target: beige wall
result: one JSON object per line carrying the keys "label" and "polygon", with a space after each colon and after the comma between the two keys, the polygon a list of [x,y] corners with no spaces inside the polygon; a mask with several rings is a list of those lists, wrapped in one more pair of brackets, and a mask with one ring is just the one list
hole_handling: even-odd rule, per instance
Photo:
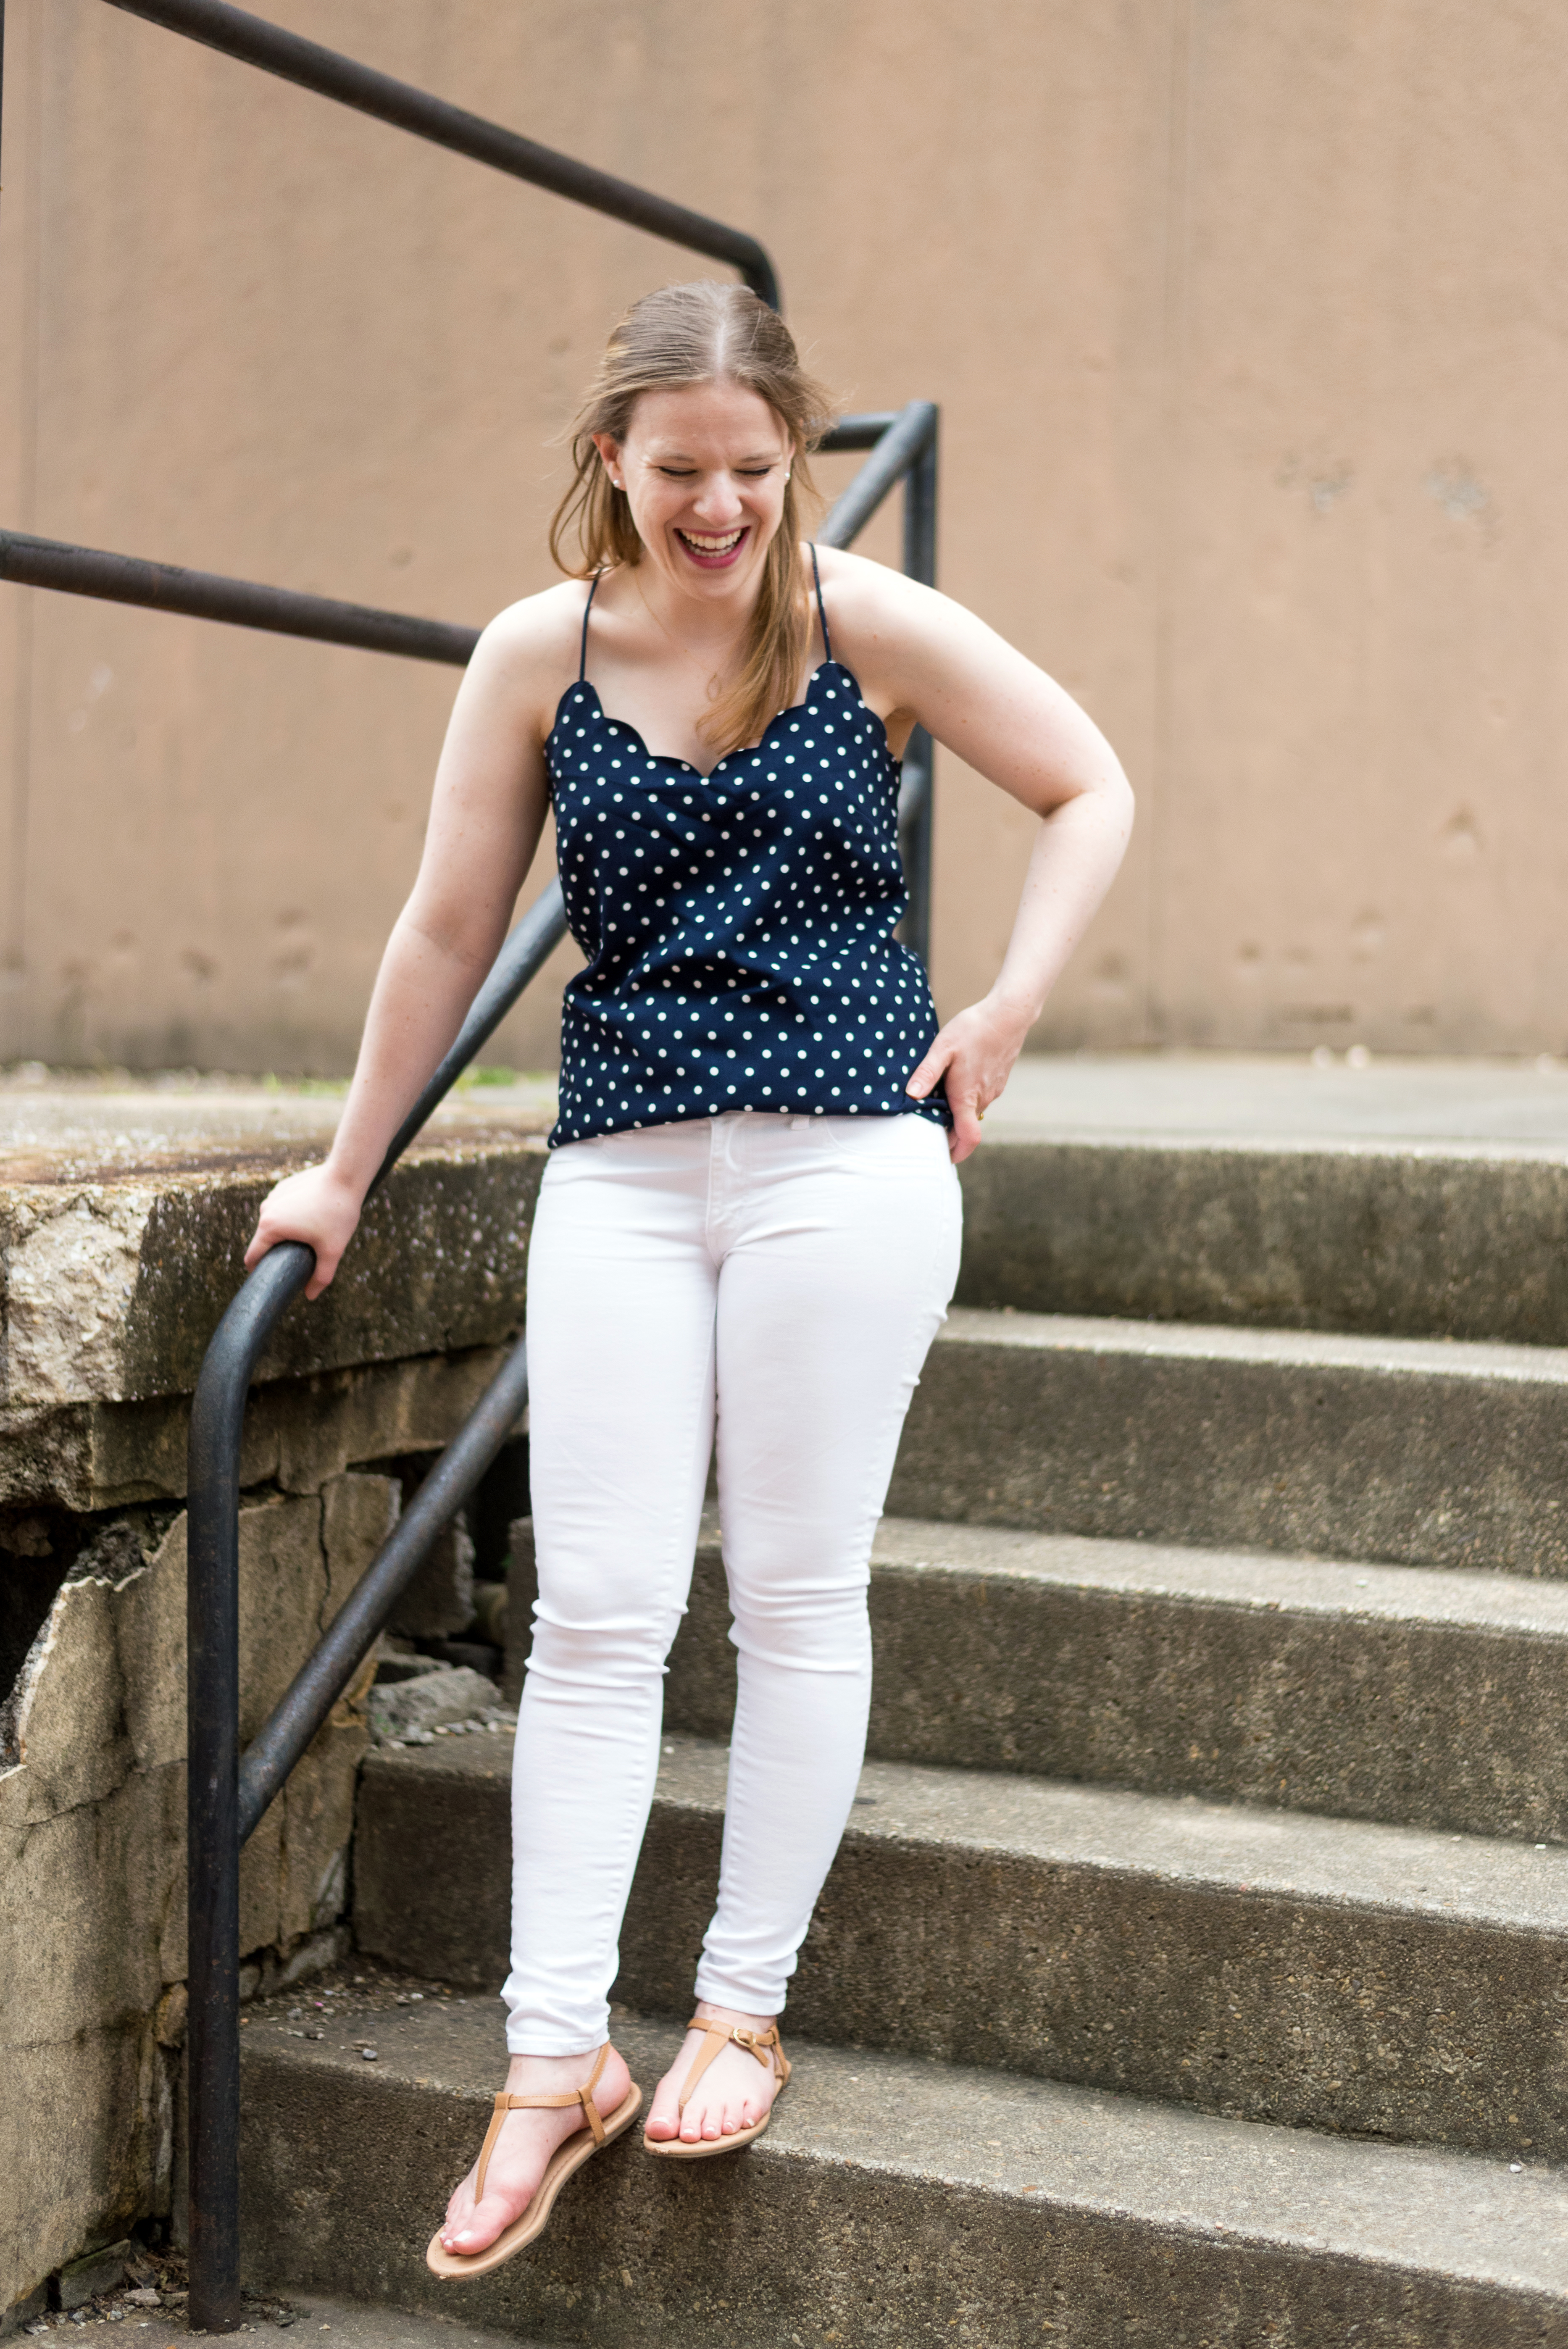
{"label": "beige wall", "polygon": [[[1048,1013],[1041,1041],[1568,1050],[1563,797],[1568,670],[1557,645],[1568,594],[1568,19],[1546,0],[265,0],[265,13],[525,131],[759,232],[777,257],[795,331],[855,405],[932,396],[944,405],[940,581],[1065,679],[1112,733],[1141,793],[1140,832],[1122,881]],[[10,0],[0,242],[0,523],[452,618],[475,619],[549,578],[540,536],[560,473],[554,433],[618,305],[691,263],[649,240],[409,140],[88,0]],[[1,1055],[337,1070],[348,1061],[379,941],[412,872],[450,673],[0,587]],[[946,1008],[984,987],[1005,933],[1026,822],[950,758],[940,765],[936,982]],[[511,1022],[493,1055],[526,1066],[550,1059],[554,1019],[543,1000]]]}

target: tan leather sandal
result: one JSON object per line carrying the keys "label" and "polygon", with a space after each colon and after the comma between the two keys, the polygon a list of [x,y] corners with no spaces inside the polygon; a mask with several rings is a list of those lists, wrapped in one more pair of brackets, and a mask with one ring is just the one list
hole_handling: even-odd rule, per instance
{"label": "tan leather sandal", "polygon": [[544,2230],[562,2184],[599,2148],[627,2129],[641,2106],[641,2091],[634,2082],[619,2106],[607,2116],[601,2116],[593,2095],[609,2054],[609,2042],[602,2047],[587,2082],[579,2090],[556,2095],[518,2095],[498,2091],[478,2163],[475,2202],[483,2197],[488,2164],[508,2111],[524,2109],[562,2109],[581,2103],[587,2120],[587,2130],[574,2131],[553,2154],[539,2185],[524,2211],[483,2251],[469,2255],[446,2251],[438,2229],[427,2250],[427,2267],[439,2277],[447,2280],[486,2274],[534,2241]]}
{"label": "tan leather sandal", "polygon": [[[762,2033],[714,2022],[696,2014],[686,2028],[704,2031],[705,2038],[690,2068],[679,2099],[678,2115],[681,2118],[696,2085],[724,2046],[732,2043],[742,2048],[771,2072],[776,2067],[779,2085],[774,2101],[788,2084],[792,2068],[783,2051],[776,2023]],[[643,2145],[652,2154],[680,2158],[701,2158],[729,2153],[749,2145],[769,2127],[773,2106],[762,2118],[748,2127],[712,2140],[701,2139],[691,2144],[680,2139],[653,2140],[644,2131]]]}

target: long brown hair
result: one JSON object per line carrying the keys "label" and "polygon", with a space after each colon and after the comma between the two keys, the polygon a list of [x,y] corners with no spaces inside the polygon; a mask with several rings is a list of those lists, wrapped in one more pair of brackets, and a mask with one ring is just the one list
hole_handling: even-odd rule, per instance
{"label": "long brown hair", "polygon": [[[751,620],[741,675],[699,727],[722,755],[759,739],[767,724],[796,695],[810,634],[809,606],[800,552],[800,506],[818,498],[805,459],[832,422],[832,404],[826,389],[806,373],[784,322],[750,289],[728,282],[701,280],[663,288],[641,298],[619,319],[569,432],[575,477],[552,522],[548,541],[554,560],[569,576],[587,577],[610,565],[636,566],[644,553],[625,492],[614,487],[594,445],[596,432],[624,443],[637,398],[644,392],[711,381],[734,383],[761,396],[784,426],[793,451],[780,525],[767,551],[762,585]],[[571,533],[578,543],[576,561],[564,549]]]}

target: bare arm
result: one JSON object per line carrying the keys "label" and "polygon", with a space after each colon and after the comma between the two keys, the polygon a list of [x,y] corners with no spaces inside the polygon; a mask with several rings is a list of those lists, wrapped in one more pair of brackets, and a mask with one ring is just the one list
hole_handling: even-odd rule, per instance
{"label": "bare arm", "polygon": [[394,925],[373,990],[354,1078],[327,1160],[281,1182],[265,1202],[245,1260],[248,1268],[282,1238],[301,1239],[316,1248],[317,1266],[306,1293],[314,1299],[328,1285],[358,1223],[367,1191],[401,1121],[454,1038],[503,941],[515,899],[538,845],[548,805],[544,746],[550,676],[557,667],[558,591],[512,608],[484,631],[460,688],[439,763],[423,854],[412,893]]}
{"label": "bare arm", "polygon": [[960,1162],[977,1145],[982,1112],[1002,1092],[1028,1031],[1114,879],[1130,834],[1134,802],[1126,776],[1106,739],[1063,688],[963,607],[880,566],[841,554],[831,558],[834,624],[872,705],[885,709],[889,734],[898,742],[915,722],[1038,816],[1040,823],[1009,945],[996,980],[985,997],[948,1021],[907,1083],[909,1095],[923,1100],[942,1078],[953,1113],[952,1156]]}

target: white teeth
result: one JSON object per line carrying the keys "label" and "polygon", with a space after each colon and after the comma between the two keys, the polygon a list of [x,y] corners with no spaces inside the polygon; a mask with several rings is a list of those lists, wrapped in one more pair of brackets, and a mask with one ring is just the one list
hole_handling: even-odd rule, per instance
{"label": "white teeth", "polygon": [[718,554],[727,552],[739,543],[743,532],[739,528],[724,536],[707,536],[686,531],[680,531],[677,533],[696,551],[707,554]]}

